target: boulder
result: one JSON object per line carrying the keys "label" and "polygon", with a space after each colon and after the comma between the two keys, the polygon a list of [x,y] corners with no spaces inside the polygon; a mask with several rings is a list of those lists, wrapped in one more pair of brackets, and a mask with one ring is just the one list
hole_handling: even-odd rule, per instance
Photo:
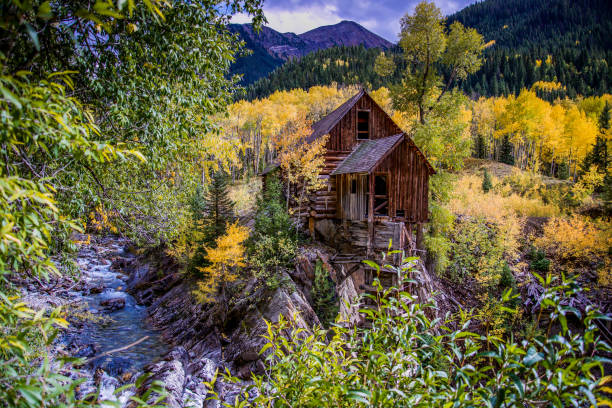
{"label": "boulder", "polygon": [[[143,395],[150,386],[153,381],[158,381],[162,383],[167,393],[165,404],[168,408],[183,408],[183,397],[186,379],[183,362],[177,359],[171,360],[163,360],[157,363],[151,364],[145,367],[145,371],[150,373],[151,375],[143,385],[136,392],[137,395]],[[136,407],[134,403],[127,406],[130,408]],[[152,396],[148,402],[152,402],[156,396]]]}
{"label": "boulder", "polygon": [[103,292],[104,291],[104,287],[101,283],[97,283],[87,288],[87,292],[90,294],[98,294]]}
{"label": "boulder", "polygon": [[119,310],[125,307],[125,298],[121,297],[114,297],[116,298],[112,298],[104,300],[100,302],[100,305],[106,309],[104,310],[111,312]]}
{"label": "boulder", "polygon": [[332,220],[326,219],[322,219],[324,220],[319,220],[315,222],[315,231],[320,234],[320,235],[326,243],[333,244],[337,230],[336,226]]}
{"label": "boulder", "polygon": [[133,359],[122,357],[118,357],[104,356],[96,359],[91,362],[91,365],[94,371],[102,370],[108,374],[114,377],[121,376],[128,372],[132,372],[135,365],[135,363]]}

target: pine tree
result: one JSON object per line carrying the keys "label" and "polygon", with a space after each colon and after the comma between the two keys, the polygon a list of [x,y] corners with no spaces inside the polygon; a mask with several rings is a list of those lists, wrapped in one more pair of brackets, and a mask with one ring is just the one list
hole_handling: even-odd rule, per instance
{"label": "pine tree", "polygon": [[476,158],[483,159],[487,157],[487,148],[485,140],[483,136],[479,134],[476,138],[474,149],[475,149]]}
{"label": "pine tree", "polygon": [[599,117],[598,122],[601,132],[603,133],[610,128],[611,112],[612,108],[609,103],[610,102],[606,101],[605,105]]}
{"label": "pine tree", "polygon": [[503,140],[502,145],[500,151],[500,162],[511,165],[514,165],[514,157],[512,153],[512,145],[507,135],[506,135]]}
{"label": "pine tree", "polygon": [[568,179],[569,177],[569,167],[567,163],[566,162],[562,162],[558,165],[557,174],[557,178],[564,180]]}
{"label": "pine tree", "polygon": [[204,225],[204,240],[212,245],[219,237],[225,234],[227,224],[233,222],[235,218],[234,213],[234,204],[229,197],[229,193],[226,174],[218,170],[213,176],[212,181],[207,192],[204,196],[203,203],[203,207],[204,211],[200,215]]}
{"label": "pine tree", "polygon": [[486,168],[484,170],[483,177],[482,188],[485,193],[488,193],[491,189],[493,187],[491,178],[489,173]]}
{"label": "pine tree", "polygon": [[589,170],[592,165],[596,166],[600,173],[607,173],[608,164],[609,158],[605,133],[610,127],[610,115],[611,107],[607,101],[598,119],[600,132],[597,137],[592,149],[586,156],[582,164],[582,171],[585,172]]}
{"label": "pine tree", "polygon": [[312,289],[312,295],[314,310],[318,317],[324,327],[329,327],[329,324],[334,321],[338,313],[339,309],[333,283],[329,277],[329,275],[324,269],[320,261],[318,261],[315,267],[315,278]]}

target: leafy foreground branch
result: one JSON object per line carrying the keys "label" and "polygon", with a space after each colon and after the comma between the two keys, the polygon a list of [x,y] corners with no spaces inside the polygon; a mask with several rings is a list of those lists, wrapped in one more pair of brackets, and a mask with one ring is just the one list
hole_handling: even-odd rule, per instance
{"label": "leafy foreground branch", "polygon": [[[566,304],[580,289],[571,281],[556,281],[554,277],[538,278],[546,289],[539,301],[541,309],[534,328],[542,324],[545,316],[549,318],[547,333],[535,331],[519,341],[469,332],[471,314],[463,311],[457,316],[430,320],[435,303],[420,304],[408,293],[396,290],[382,291],[372,299],[378,301],[379,308],[362,310],[371,320],[371,329],[335,327],[330,341],[330,333],[320,329],[311,333],[295,327],[291,320],[281,319],[277,324],[268,326],[267,345],[260,351],[267,354],[266,374],[254,377],[254,382],[234,404],[224,404],[225,407],[353,407],[357,406],[380,407],[449,407],[476,406],[489,407],[598,406],[609,405],[610,401],[605,395],[612,377],[605,377],[603,364],[612,362],[600,356],[611,351],[610,346],[600,339],[595,321],[607,317],[590,308],[584,315]],[[568,325],[568,319],[577,325],[578,331]],[[508,301],[511,296],[508,290],[503,300]],[[214,381],[207,386],[214,388]]]}

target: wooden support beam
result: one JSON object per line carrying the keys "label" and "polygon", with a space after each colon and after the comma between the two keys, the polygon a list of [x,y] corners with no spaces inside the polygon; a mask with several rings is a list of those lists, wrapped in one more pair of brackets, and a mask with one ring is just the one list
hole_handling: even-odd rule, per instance
{"label": "wooden support beam", "polygon": [[416,247],[419,251],[424,249],[423,241],[423,224],[421,223],[417,223],[419,224],[416,224],[417,231],[416,232]]}
{"label": "wooden support beam", "polygon": [[375,178],[373,174],[369,174],[369,193],[368,216],[368,226],[367,249],[367,255],[370,256],[372,255],[372,251],[374,240],[374,187],[374,180]]}
{"label": "wooden support beam", "polygon": [[374,209],[375,212],[378,211],[388,205],[388,201],[385,201],[383,202]]}
{"label": "wooden support beam", "polygon": [[315,239],[315,218],[313,217],[309,217],[309,230],[311,237],[314,242]]}

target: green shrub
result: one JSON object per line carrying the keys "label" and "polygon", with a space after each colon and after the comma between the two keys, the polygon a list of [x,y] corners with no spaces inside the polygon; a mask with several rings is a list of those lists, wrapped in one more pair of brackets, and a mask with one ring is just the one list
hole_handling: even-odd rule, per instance
{"label": "green shrub", "polygon": [[500,278],[499,285],[502,289],[513,288],[517,287],[516,286],[516,281],[512,272],[510,268],[507,263],[504,263],[501,274]]}
{"label": "green shrub", "polygon": [[546,253],[540,250],[532,249],[530,255],[531,259],[530,268],[537,272],[548,272],[550,268],[550,260],[546,258]]}
{"label": "green shrub", "polygon": [[297,239],[295,231],[282,199],[282,188],[278,179],[270,177],[263,193],[258,200],[255,221],[254,230],[248,243],[249,255],[249,263],[257,274],[262,277],[269,286],[274,287],[278,285],[277,273],[280,267],[292,267],[297,251]]}
{"label": "green shrub", "polygon": [[456,222],[451,237],[452,245],[450,266],[448,270],[449,277],[456,282],[462,282],[469,277],[473,277],[477,282],[485,287],[491,287],[499,282],[503,270],[505,246],[497,226],[481,218],[467,218]]}
{"label": "green shrub", "polygon": [[562,162],[558,165],[557,172],[557,178],[561,179],[562,180],[566,180],[569,178],[570,170],[568,165],[566,162]]}
{"label": "green shrub", "polygon": [[335,291],[335,287],[333,282],[329,276],[328,272],[322,267],[322,263],[318,261],[315,267],[315,278],[311,292],[314,309],[323,327],[327,328],[335,319],[338,314],[339,309],[338,300]]}
{"label": "green shrub", "polygon": [[[431,320],[428,316],[436,309],[435,303],[419,304],[410,294],[392,289],[373,297],[380,300],[378,308],[361,310],[370,318],[371,328],[334,327],[333,333],[321,329],[312,333],[281,317],[278,323],[269,325],[268,342],[260,352],[266,354],[266,375],[253,377],[253,383],[242,397],[235,400],[234,407],[453,407],[602,406],[610,403],[602,386],[612,380],[603,378],[603,357],[598,356],[612,350],[599,336],[595,321],[605,316],[590,308],[583,316],[564,302],[577,294],[578,288],[571,282],[556,282],[553,277],[538,278],[545,290],[540,299],[541,311],[534,327],[538,326],[543,316],[548,316],[559,333],[544,335],[533,329],[521,343],[495,335],[482,335],[469,331],[471,315],[465,311],[453,318]],[[566,319],[570,316],[583,320],[583,334],[569,330]],[[502,298],[501,302],[510,301],[510,289]],[[214,395],[214,381],[206,384]]]}

